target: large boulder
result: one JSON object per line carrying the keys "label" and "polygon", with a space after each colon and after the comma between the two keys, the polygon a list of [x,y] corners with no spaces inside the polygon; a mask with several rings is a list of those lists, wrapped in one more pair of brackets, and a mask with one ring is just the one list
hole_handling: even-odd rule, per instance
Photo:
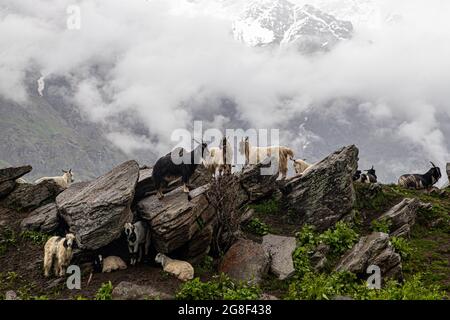
{"label": "large boulder", "polygon": [[132,282],[122,281],[114,288],[112,292],[112,296],[113,300],[170,300],[174,298],[173,296],[165,292],[160,291],[152,286],[146,285],[139,285],[131,283]]}
{"label": "large boulder", "polygon": [[123,230],[123,227],[126,222],[131,222],[133,216],[131,210],[131,206],[133,199],[136,185],[139,175],[139,167],[136,161],[127,161],[106,174],[91,182],[80,184],[76,184],[68,188],[57,197],[56,202],[60,216],[64,219],[71,231],[76,235],[77,243],[81,249],[95,250],[105,246],[119,238]]}
{"label": "large boulder", "polygon": [[[179,187],[165,195],[161,201],[156,195],[145,198],[139,202],[137,206],[138,214],[144,219],[148,221],[151,227],[153,245],[158,252],[168,254],[185,245],[192,240],[198,237],[203,240],[202,230],[215,221],[215,210],[209,202],[206,194],[209,188],[209,184],[193,190],[188,195],[183,192],[183,188]],[[210,246],[208,242],[205,242],[204,247]],[[197,248],[195,251],[201,250]]]}
{"label": "large boulder", "polygon": [[2,200],[0,202],[0,206],[16,210],[17,211],[30,211],[49,203],[54,202],[57,195],[64,190],[53,181],[44,181],[38,184],[18,184],[13,191]]}
{"label": "large boulder", "polygon": [[249,240],[240,239],[234,244],[229,249],[224,256],[219,266],[219,272],[224,273],[236,280],[255,284],[260,283],[269,270],[270,262],[269,254],[265,251],[263,245]]}
{"label": "large boulder", "polygon": [[287,208],[296,216],[299,224],[309,224],[315,226],[317,230],[322,231],[331,227],[338,221],[344,218],[345,215],[350,213],[355,203],[356,197],[352,178],[358,166],[358,149],[353,145],[341,149],[335,152],[320,162],[316,164],[302,176],[295,177],[281,187]]}
{"label": "large boulder", "polygon": [[5,197],[13,191],[16,185],[15,180],[30,172],[33,168],[30,166],[23,166],[19,167],[12,167],[8,168],[0,169],[0,199]]}
{"label": "large boulder", "polygon": [[411,228],[415,223],[416,216],[419,209],[428,206],[415,198],[407,198],[405,199],[378,218],[378,220],[387,220],[391,222],[390,235],[393,236],[409,236]]}
{"label": "large boulder", "polygon": [[21,227],[22,231],[35,231],[47,233],[51,233],[55,231],[59,227],[58,211],[55,203],[50,203],[31,212],[21,223]]}
{"label": "large boulder", "polygon": [[335,267],[335,271],[349,271],[363,277],[367,277],[367,268],[372,265],[378,266],[381,270],[382,279],[392,278],[401,280],[403,278],[402,273],[402,268],[400,255],[396,253],[390,243],[388,234],[379,232],[375,232],[367,236],[362,237],[359,241],[349,252],[345,254]]}
{"label": "large boulder", "polygon": [[[144,167],[140,169],[138,182],[136,186],[135,199],[136,203],[146,197],[156,194],[156,189],[152,177],[153,169],[148,167]],[[189,184],[190,188],[195,189],[200,187],[210,182],[211,176],[204,166],[198,166],[196,170],[190,179]],[[170,182],[163,192],[166,193],[171,191],[177,188],[182,185],[181,177],[171,182]]]}
{"label": "large boulder", "polygon": [[255,165],[246,166],[241,172],[237,173],[241,189],[241,192],[239,193],[238,206],[241,206],[246,203],[254,202],[271,195],[275,191],[278,189],[276,181],[279,175],[278,172],[265,172],[262,170],[267,170],[270,166],[270,162],[268,163],[262,163]]}
{"label": "large boulder", "polygon": [[294,237],[290,237],[280,236],[270,234],[263,237],[262,245],[265,251],[269,254],[270,260],[270,271],[275,275],[281,280],[287,279],[293,275],[295,271],[293,262],[292,255],[296,247],[296,240]]}

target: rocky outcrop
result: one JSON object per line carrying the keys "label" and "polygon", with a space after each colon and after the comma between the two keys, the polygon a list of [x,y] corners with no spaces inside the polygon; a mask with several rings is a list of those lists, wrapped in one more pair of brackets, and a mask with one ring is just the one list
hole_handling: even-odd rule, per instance
{"label": "rocky outcrop", "polygon": [[113,169],[113,170],[91,182],[71,186],[58,196],[56,200],[56,204],[60,215],[65,221],[69,227],[71,232],[75,233],[78,245],[82,249],[95,250],[105,246],[119,237],[122,233],[124,224],[132,220],[131,204],[133,200],[135,188],[139,175],[139,167],[136,161],[128,161]]}
{"label": "rocky outcrop", "polygon": [[255,284],[260,283],[264,275],[266,275],[269,269],[270,263],[269,255],[261,244],[248,240],[241,239],[231,246],[230,248],[224,256],[219,266],[219,272],[227,274],[229,276],[233,279],[240,281],[244,281]]}
{"label": "rocky outcrop", "polygon": [[409,236],[411,228],[415,223],[417,213],[419,209],[428,206],[415,198],[407,198],[405,199],[378,218],[378,220],[386,220],[390,221],[391,225],[390,230],[390,235],[398,237],[401,236]]}
{"label": "rocky outcrop", "polygon": [[12,167],[8,168],[0,169],[0,199],[4,198],[11,193],[14,189],[16,185],[15,180],[30,172],[33,168],[30,166],[23,166],[21,167]]}
{"label": "rocky outcrop", "polygon": [[49,203],[55,201],[55,199],[60,192],[64,190],[53,181],[44,181],[36,185],[32,184],[18,184],[12,192],[2,200],[0,202],[0,206],[1,206],[19,211],[30,211]]}
{"label": "rocky outcrop", "polygon": [[[140,168],[138,184],[136,185],[135,200],[136,203],[146,197],[156,194],[156,191],[152,176],[153,169],[146,167],[141,169]],[[198,188],[210,182],[211,176],[204,166],[199,166],[191,177],[189,182],[189,186],[193,189]],[[163,192],[166,193],[171,191],[177,188],[182,185],[181,178],[171,182]]]}
{"label": "rocky outcrop", "polygon": [[263,237],[262,245],[264,249],[268,254],[270,258],[270,271],[281,280],[287,279],[293,275],[295,271],[293,262],[292,255],[296,247],[296,239],[293,237],[289,237],[279,236],[270,234]]}
{"label": "rocky outcrop", "polygon": [[28,231],[36,231],[46,233],[52,233],[59,227],[58,211],[55,203],[50,203],[35,210],[30,213],[27,218],[23,219],[20,226],[21,226],[22,231],[30,230]]}
{"label": "rocky outcrop", "polygon": [[256,165],[251,165],[244,168],[242,172],[237,173],[241,188],[240,197],[238,201],[238,206],[248,203],[254,202],[270,195],[278,188],[276,181],[278,177],[278,172],[272,172],[267,174],[261,170],[266,170],[270,167],[270,163],[267,164],[261,163]]}
{"label": "rocky outcrop", "polygon": [[[209,185],[192,190],[188,195],[183,192],[183,188],[180,187],[170,192],[161,200],[155,195],[148,197],[140,201],[137,206],[138,214],[144,219],[148,221],[151,227],[153,244],[157,251],[162,253],[167,254],[185,245],[201,233],[201,231],[213,222],[215,218],[215,210],[210,204],[206,195]],[[199,239],[204,239],[200,235]]]}
{"label": "rocky outcrop", "polygon": [[112,292],[112,296],[113,300],[169,300],[175,298],[171,295],[156,289],[152,286],[146,285],[140,285],[134,284],[130,282],[122,281],[114,288]]}
{"label": "rocky outcrop", "polygon": [[302,176],[293,178],[285,186],[281,187],[287,207],[297,218],[300,224],[309,224],[314,226],[320,231],[327,229],[343,218],[347,214],[351,212],[356,198],[352,178],[357,168],[358,162],[358,149],[353,145],[337,151],[315,165],[307,172]]}
{"label": "rocky outcrop", "polygon": [[367,268],[372,265],[378,266],[381,270],[382,279],[391,278],[398,279],[402,279],[402,268],[400,255],[395,252],[389,241],[389,235],[381,232],[375,232],[367,236],[362,237],[358,243],[347,253],[343,257],[336,266],[335,271],[349,271],[361,276],[367,277]]}

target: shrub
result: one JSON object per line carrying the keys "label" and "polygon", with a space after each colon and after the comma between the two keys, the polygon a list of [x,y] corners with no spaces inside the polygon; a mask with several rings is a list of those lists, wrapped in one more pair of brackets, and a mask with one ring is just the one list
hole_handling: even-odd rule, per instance
{"label": "shrub", "polygon": [[341,221],[336,223],[335,228],[327,230],[319,236],[319,241],[330,246],[331,252],[338,255],[343,253],[349,249],[351,249],[358,238],[358,234],[347,224]]}
{"label": "shrub", "polygon": [[399,237],[391,237],[390,241],[396,252],[400,254],[402,260],[408,260],[411,256],[413,252],[413,250],[411,246],[408,241],[403,238]]}
{"label": "shrub", "polygon": [[267,235],[270,231],[269,227],[263,222],[259,219],[258,218],[254,218],[248,223],[247,227],[248,231],[257,235],[262,236]]}
{"label": "shrub", "polygon": [[243,282],[234,282],[227,276],[222,273],[219,277],[207,282],[202,282],[198,277],[183,284],[176,295],[176,299],[183,300],[255,300],[259,298],[261,293],[259,287],[253,285],[249,285]]}
{"label": "shrub", "polygon": [[46,234],[40,232],[32,231],[23,231],[20,235],[22,239],[30,241],[38,245],[42,245],[46,243],[50,236]]}
{"label": "shrub", "polygon": [[112,300],[112,294],[113,286],[110,280],[109,282],[105,283],[103,283],[96,293],[95,300]]}
{"label": "shrub", "polygon": [[392,224],[390,220],[388,219],[376,219],[371,222],[371,227],[372,231],[381,232],[389,234],[390,233],[390,229]]}
{"label": "shrub", "polygon": [[267,200],[258,204],[254,204],[249,207],[253,208],[256,212],[263,214],[266,214],[270,215],[277,214],[280,210],[280,205],[279,201],[273,198],[268,200]]}

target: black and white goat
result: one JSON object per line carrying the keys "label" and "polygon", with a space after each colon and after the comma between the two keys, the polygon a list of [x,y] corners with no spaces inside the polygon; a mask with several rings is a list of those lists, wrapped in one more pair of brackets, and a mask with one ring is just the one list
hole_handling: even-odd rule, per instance
{"label": "black and white goat", "polygon": [[440,168],[435,166],[434,162],[431,162],[432,167],[427,173],[423,174],[406,174],[400,177],[398,181],[398,185],[405,188],[410,189],[416,189],[418,190],[431,188],[434,184],[438,182],[441,177],[442,177]]}
{"label": "black and white goat", "polygon": [[145,221],[139,221],[133,224],[127,222],[124,227],[127,239],[129,251],[131,258],[130,264],[134,266],[137,262],[141,262],[143,255],[147,256],[149,251],[151,239],[149,227]]}
{"label": "black and white goat", "polygon": [[[154,166],[152,175],[155,186],[158,193],[158,198],[162,199],[164,196],[162,192],[162,186],[164,182],[169,182],[181,177],[184,187],[184,192],[189,193],[188,183],[190,178],[195,171],[198,165],[202,163],[202,159],[204,159],[204,152],[208,150],[207,144],[203,142],[193,150],[189,152],[182,148],[178,148],[174,150],[158,160]],[[175,164],[173,159],[176,159]]]}
{"label": "black and white goat", "polygon": [[372,166],[372,168],[368,170],[365,170],[366,173],[362,173],[362,171],[361,170],[357,170],[354,175],[353,177],[353,181],[357,182],[366,183],[377,183],[377,180],[376,171],[374,168],[374,166]]}

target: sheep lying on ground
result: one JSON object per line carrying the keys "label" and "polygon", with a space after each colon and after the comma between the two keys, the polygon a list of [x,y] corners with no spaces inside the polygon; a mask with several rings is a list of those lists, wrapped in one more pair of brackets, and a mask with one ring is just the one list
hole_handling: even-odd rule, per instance
{"label": "sheep lying on ground", "polygon": [[109,273],[113,271],[127,269],[127,265],[126,264],[120,257],[114,256],[110,256],[103,259],[102,255],[98,255],[94,261],[94,272],[103,273]]}
{"label": "sheep lying on ground", "polygon": [[129,249],[129,252],[131,256],[130,264],[134,266],[137,262],[141,262],[143,255],[147,256],[149,251],[151,239],[150,231],[148,226],[146,222],[142,221],[139,221],[133,224],[127,222],[124,227]]}
{"label": "sheep lying on ground", "polygon": [[73,255],[73,246],[75,238],[74,234],[68,233],[64,238],[56,236],[50,238],[46,243],[44,247],[44,273],[46,277],[49,277],[52,266],[53,264],[55,275],[61,277],[65,275],[66,269],[69,265]]}
{"label": "sheep lying on ground", "polygon": [[172,274],[178,278],[179,280],[184,281],[190,280],[194,278],[194,269],[190,263],[183,261],[172,259],[161,253],[158,253],[156,256],[155,261],[163,266],[163,270],[168,273]]}
{"label": "sheep lying on ground", "polygon": [[35,184],[38,184],[44,181],[48,181],[51,180],[53,181],[62,188],[65,189],[69,187],[72,182],[73,184],[74,180],[72,170],[71,168],[69,171],[62,170],[64,174],[62,176],[50,177],[43,177],[35,181]]}
{"label": "sheep lying on ground", "polygon": [[295,160],[294,161],[294,168],[297,175],[304,174],[308,169],[312,167],[312,164],[307,163],[305,160],[297,159]]}

